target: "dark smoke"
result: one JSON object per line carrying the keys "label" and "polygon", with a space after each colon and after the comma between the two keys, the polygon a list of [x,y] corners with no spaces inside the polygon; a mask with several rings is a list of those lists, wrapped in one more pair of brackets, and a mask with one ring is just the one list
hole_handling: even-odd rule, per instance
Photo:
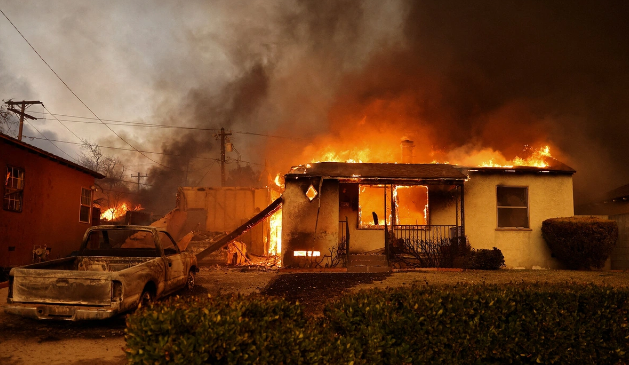
{"label": "dark smoke", "polygon": [[[273,168],[269,173],[286,172],[291,165],[301,163],[308,144],[321,136],[332,135],[351,149],[355,137],[343,139],[349,120],[368,120],[364,128],[380,134],[393,127],[401,135],[410,130],[416,140],[430,140],[430,146],[418,146],[421,162],[430,162],[429,150],[449,151],[473,145],[498,150],[511,159],[527,145],[551,144],[554,156],[577,170],[574,181],[576,204],[585,201],[595,189],[606,191],[629,181],[629,150],[623,144],[628,139],[629,95],[629,3],[622,1],[553,1],[533,2],[509,1],[413,1],[400,2],[310,1],[265,7],[257,22],[246,9],[228,8],[226,13],[234,26],[211,39],[221,43],[233,66],[232,79],[218,90],[204,79],[168,111],[164,120],[181,124],[292,136],[295,140],[255,139],[242,135],[232,136],[243,156],[258,164],[254,170],[262,170],[266,159]],[[149,172],[153,186],[146,199],[154,200],[174,195],[185,167],[192,157],[218,158],[218,144],[211,134],[172,138],[163,149],[182,156],[162,160],[173,170],[157,167]],[[207,169],[192,174],[205,185],[218,185],[216,179],[202,178]],[[209,40],[203,37],[189,38],[190,48],[199,48]]]}

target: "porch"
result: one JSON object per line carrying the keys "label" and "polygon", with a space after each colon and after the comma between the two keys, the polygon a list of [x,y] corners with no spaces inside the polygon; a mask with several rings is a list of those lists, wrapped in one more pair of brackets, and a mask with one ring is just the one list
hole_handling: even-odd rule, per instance
{"label": "porch", "polygon": [[[388,267],[402,259],[406,265],[433,267],[449,265],[442,257],[444,253],[453,249],[465,235],[464,208],[464,183],[467,176],[453,166],[440,164],[389,164],[329,163],[325,162],[294,168],[292,172],[286,175],[286,184],[282,239],[285,243],[284,265],[301,267],[314,264],[323,267],[344,266],[350,268],[367,256],[379,257]],[[305,250],[306,258],[297,258],[297,251],[301,256]],[[330,218],[338,217],[333,228]],[[308,252],[312,252],[313,258],[308,259]],[[314,231],[307,229],[314,226]]]}

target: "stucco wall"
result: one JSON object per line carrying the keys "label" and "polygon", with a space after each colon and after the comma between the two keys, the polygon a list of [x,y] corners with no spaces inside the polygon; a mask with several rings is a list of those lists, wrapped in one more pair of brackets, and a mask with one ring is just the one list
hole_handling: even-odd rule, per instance
{"label": "stucco wall", "polygon": [[[51,249],[49,259],[63,257],[78,249],[84,233],[91,223],[79,222],[81,187],[89,189],[95,183],[95,178],[85,173],[19,148],[2,143],[0,143],[0,172],[6,173],[7,164],[24,170],[23,212],[4,211],[0,206],[0,267],[17,266],[31,263],[33,247],[45,245]],[[3,183],[0,190],[4,189]]]}
{"label": "stucco wall", "polygon": [[[531,268],[537,266],[544,268],[561,268],[561,264],[555,259],[551,257],[551,253],[542,236],[541,231],[542,222],[548,218],[572,216],[574,212],[572,179],[571,175],[497,173],[493,174],[472,172],[465,186],[465,216],[466,234],[472,247],[490,249],[497,246],[504,254],[506,266],[513,268],[518,267]],[[497,204],[496,189],[497,185],[528,187],[530,229],[508,230],[497,229]]]}
{"label": "stucco wall", "polygon": [[431,186],[429,189],[429,194],[428,207],[429,205],[428,218],[431,225],[456,225],[457,219],[457,203],[460,192],[456,190],[454,186]]}
{"label": "stucco wall", "polygon": [[311,183],[318,191],[319,185],[319,178],[309,179],[304,178],[295,180],[287,180],[283,195],[284,199],[282,210],[282,245],[283,265],[287,267],[303,266],[307,264],[308,258],[300,257],[294,257],[294,251],[319,251],[322,257],[330,254],[329,248],[338,245],[339,209],[339,182],[332,180],[324,180],[321,191],[311,202],[305,194]]}

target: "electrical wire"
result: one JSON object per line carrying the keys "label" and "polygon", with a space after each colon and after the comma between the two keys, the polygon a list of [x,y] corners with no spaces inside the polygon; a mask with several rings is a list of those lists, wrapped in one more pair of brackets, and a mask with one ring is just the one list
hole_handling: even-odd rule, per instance
{"label": "electrical wire", "polygon": [[[43,138],[44,139],[48,141],[54,146],[70,158],[74,163],[78,163],[76,159],[68,154],[53,142],[54,141],[47,138],[47,137],[34,126],[29,122],[25,120],[25,122],[36,130]],[[32,137],[28,137],[26,138],[31,138],[42,139],[42,138]],[[62,141],[57,141],[60,142]]]}
{"label": "electrical wire", "polygon": [[[82,139],[75,133],[71,130],[65,125],[52,113],[47,109],[43,103],[41,104],[45,111],[52,116],[66,129],[70,132],[78,139],[83,142],[83,139]],[[45,115],[46,115],[46,113],[42,113]]]}
{"label": "electrical wire", "polygon": [[[98,147],[108,149],[121,150],[130,151],[134,151],[127,148],[117,147],[98,145],[94,145],[94,147]],[[177,154],[170,154],[162,152],[148,151],[144,150],[140,152],[146,153],[162,155],[171,156],[184,156]],[[220,159],[213,158],[195,157],[190,157],[190,159],[209,160],[213,161],[220,162]],[[51,140],[52,141],[62,143],[78,145],[82,145],[82,143],[68,141],[58,140]],[[254,165],[262,165],[262,164],[241,160],[239,161],[241,162]],[[38,139],[42,139],[42,138],[31,136],[24,136],[24,138]]]}
{"label": "electrical wire", "polygon": [[[220,129],[214,128],[195,127],[179,126],[162,124],[150,123],[134,122],[106,119],[101,120],[108,123],[103,124],[111,125],[133,127],[161,128],[174,129],[194,130],[216,132],[220,131]],[[96,120],[96,118],[77,116],[62,114],[55,114],[56,116],[63,117],[86,119],[88,120],[73,120],[61,119],[61,121],[67,122],[91,124],[99,124],[99,122],[91,121],[89,120]],[[282,136],[251,132],[239,131],[232,131],[232,133],[239,134],[259,136],[273,138],[299,140],[303,140],[303,138]]]}
{"label": "electrical wire", "polygon": [[46,65],[65,86],[91,113],[95,117],[113,133],[120,139],[128,145],[134,150],[139,153],[146,158],[161,166],[165,168],[172,169],[174,168],[162,164],[154,160],[147,156],[132,145],[101,120],[95,113],[68,85],[44,59],[19,30],[2,10],[0,8],[0,11],[3,15],[26,42],[30,47],[39,57]]}

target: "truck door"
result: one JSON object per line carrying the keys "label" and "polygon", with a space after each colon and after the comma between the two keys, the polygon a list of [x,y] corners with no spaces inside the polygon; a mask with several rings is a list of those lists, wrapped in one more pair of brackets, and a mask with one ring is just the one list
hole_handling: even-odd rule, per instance
{"label": "truck door", "polygon": [[164,258],[166,266],[165,291],[167,292],[171,292],[184,286],[187,276],[185,270],[186,269],[181,256],[180,251],[170,236],[164,232],[158,232],[159,240],[164,253]]}

